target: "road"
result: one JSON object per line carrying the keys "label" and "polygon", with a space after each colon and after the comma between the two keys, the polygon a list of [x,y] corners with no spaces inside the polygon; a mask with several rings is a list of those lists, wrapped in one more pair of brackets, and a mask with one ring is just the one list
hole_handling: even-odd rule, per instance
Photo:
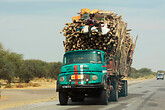
{"label": "road", "polygon": [[161,80],[151,79],[152,80],[147,80],[140,83],[134,84],[130,86],[129,87],[129,95],[126,97],[121,97],[118,102],[109,102],[109,104],[107,105],[99,105],[99,100],[97,99],[85,99],[85,102],[78,103],[74,103],[69,100],[69,104],[67,106],[63,106],[59,105],[59,103],[57,99],[51,101],[39,103],[18,107],[7,109],[5,110],[165,110],[165,80]]}

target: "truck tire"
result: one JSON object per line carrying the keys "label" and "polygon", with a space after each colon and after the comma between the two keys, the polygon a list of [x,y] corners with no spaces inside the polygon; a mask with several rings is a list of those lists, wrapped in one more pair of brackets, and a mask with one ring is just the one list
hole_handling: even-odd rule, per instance
{"label": "truck tire", "polygon": [[100,96],[101,100],[101,104],[104,105],[108,105],[108,95],[107,91],[103,89],[102,91],[101,89],[101,95]]}
{"label": "truck tire", "polygon": [[126,96],[128,96],[128,83],[126,79]]}
{"label": "truck tire", "polygon": [[111,100],[111,92],[109,92],[108,102],[112,101]]}
{"label": "truck tire", "polygon": [[128,91],[127,80],[122,80],[122,84],[123,82],[122,87],[122,88],[120,92],[119,93],[119,97],[124,97],[128,95]]}
{"label": "truck tire", "polygon": [[111,101],[117,102],[118,100],[118,82],[113,82],[112,85],[113,85],[113,89],[110,94],[110,97]]}
{"label": "truck tire", "polygon": [[65,92],[59,92],[59,99],[60,105],[67,105],[68,99],[68,94]]}

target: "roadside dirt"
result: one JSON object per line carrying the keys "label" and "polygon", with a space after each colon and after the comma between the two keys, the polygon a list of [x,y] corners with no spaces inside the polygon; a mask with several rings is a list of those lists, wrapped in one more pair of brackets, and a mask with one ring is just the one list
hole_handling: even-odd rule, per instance
{"label": "roadside dirt", "polygon": [[[24,105],[36,103],[41,102],[52,100],[56,99],[58,96],[55,90],[55,88],[56,82],[41,82],[39,83],[43,86],[38,87],[34,87],[20,88],[3,89],[0,89],[1,94],[0,103],[0,107],[1,109],[13,107]],[[148,80],[146,79],[127,79],[128,83],[128,85],[129,85],[141,82],[145,80]]]}
{"label": "roadside dirt", "polygon": [[[141,78],[136,79],[128,78],[123,78],[128,81],[128,84],[129,86],[133,84],[141,82],[146,80],[150,80],[149,79]],[[151,77],[150,79],[152,79]]]}

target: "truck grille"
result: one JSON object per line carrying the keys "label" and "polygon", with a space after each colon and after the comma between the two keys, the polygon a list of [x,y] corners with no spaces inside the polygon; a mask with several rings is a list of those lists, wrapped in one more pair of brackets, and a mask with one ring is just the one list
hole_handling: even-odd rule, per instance
{"label": "truck grille", "polygon": [[[82,81],[86,81],[87,78],[89,82],[90,80],[91,82],[91,76],[88,74],[83,74],[84,78],[81,80],[82,79],[78,79],[78,82]],[[70,79],[72,82],[76,80],[71,79],[71,74],[68,79],[68,83]],[[80,75],[80,74],[79,73],[79,75]]]}

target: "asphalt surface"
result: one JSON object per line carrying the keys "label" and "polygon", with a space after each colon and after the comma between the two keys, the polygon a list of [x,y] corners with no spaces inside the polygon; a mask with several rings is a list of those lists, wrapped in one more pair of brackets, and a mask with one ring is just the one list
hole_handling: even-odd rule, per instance
{"label": "asphalt surface", "polygon": [[127,97],[120,97],[118,102],[109,102],[109,104],[107,105],[99,105],[99,100],[97,99],[91,99],[87,98],[86,97],[85,102],[78,103],[74,103],[69,100],[69,104],[65,106],[63,106],[59,105],[58,99],[46,102],[39,103],[18,107],[7,109],[4,110],[165,110],[165,80],[161,80],[151,79],[152,80],[147,80],[140,83],[134,84],[128,87],[129,90],[128,91],[129,93]]}

